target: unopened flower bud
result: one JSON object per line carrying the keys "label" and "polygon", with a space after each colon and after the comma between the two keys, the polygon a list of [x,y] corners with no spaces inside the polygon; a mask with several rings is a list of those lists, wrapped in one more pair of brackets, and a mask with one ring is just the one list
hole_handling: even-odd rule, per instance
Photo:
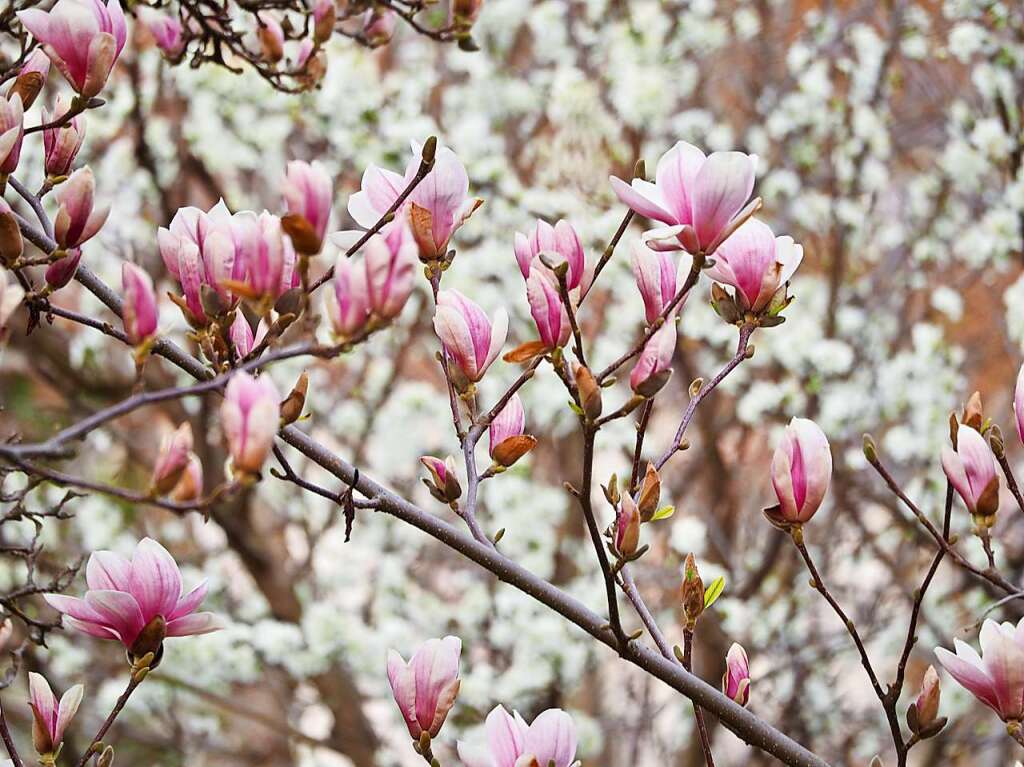
{"label": "unopened flower bud", "polygon": [[39,47],[35,49],[25,62],[7,93],[7,98],[10,99],[12,95],[17,94],[20,98],[24,109],[29,109],[41,91],[49,72],[50,60],[43,48]]}
{"label": "unopened flower bud", "polygon": [[112,767],[114,756],[114,750],[112,746],[108,745],[105,746],[96,763],[96,767]]}
{"label": "unopened flower bud", "polygon": [[151,488],[157,495],[163,495],[173,490],[181,478],[189,462],[189,457],[193,447],[193,435],[191,425],[185,421],[175,431],[164,436],[157,460],[154,466],[151,482]]}
{"label": "unopened flower bud", "polygon": [[524,434],[525,422],[525,413],[519,395],[513,395],[491,423],[489,429],[490,456],[498,465],[506,468],[512,466],[523,456],[535,447],[537,441],[535,437]]}
{"label": "unopened flower bud", "polygon": [[630,375],[630,384],[635,393],[643,397],[650,398],[657,394],[669,379],[672,373],[671,364],[677,341],[677,333],[675,323],[669,320],[656,332],[652,335],[645,345]]}
{"label": "unopened flower bud", "polygon": [[929,666],[924,676],[918,698],[915,702],[917,729],[925,729],[937,718],[941,694],[939,678],[934,667]]}
{"label": "unopened flower bud", "polygon": [[314,30],[314,41],[319,44],[327,42],[333,34],[337,13],[333,0],[317,0],[313,7]]}
{"label": "unopened flower bud", "polygon": [[974,429],[981,432],[984,422],[984,418],[982,402],[980,392],[974,391],[964,406],[961,423]]}
{"label": "unopened flower bud", "polygon": [[201,497],[203,492],[203,472],[202,465],[197,455],[193,452],[189,454],[187,465],[178,482],[169,496],[174,502],[183,503],[194,501]]}
{"label": "unopened flower bud", "polygon": [[653,464],[648,463],[645,475],[640,488],[638,507],[642,521],[649,522],[658,509],[660,498],[661,483],[660,476]]}
{"label": "unopened flower bud", "polygon": [[434,498],[444,503],[453,503],[460,497],[462,491],[456,473],[454,458],[450,455],[445,461],[431,456],[423,456],[420,460],[430,473],[432,480],[423,480]]}
{"label": "unopened flower bud", "polygon": [[629,493],[624,493],[621,498],[615,524],[615,549],[621,558],[628,558],[635,554],[639,545],[640,528],[641,522],[639,510]]}
{"label": "unopened flower bud", "polygon": [[40,756],[51,757],[59,750],[65,730],[77,712],[83,695],[83,686],[79,684],[68,689],[58,701],[44,677],[37,673],[29,672],[29,680],[30,706],[33,717],[32,735],[34,748]]}
{"label": "unopened flower bud", "polygon": [[394,33],[398,19],[394,9],[375,6],[372,10],[368,11],[365,17],[362,33],[370,47],[377,47],[388,44]]}
{"label": "unopened flower bud", "polygon": [[586,366],[576,365],[574,375],[581,407],[587,418],[591,421],[595,421],[600,417],[602,410],[602,397],[600,387],[591,371]]}
{"label": "unopened flower bud", "polygon": [[749,701],[750,685],[750,679],[748,658],[744,648],[736,643],[732,643],[726,658],[727,669],[722,679],[722,690],[725,695],[741,706],[746,706]]}
{"label": "unopened flower bud", "polygon": [[308,375],[304,371],[300,376],[292,390],[286,398],[281,404],[281,424],[288,425],[293,423],[301,416],[305,404],[308,387]]}
{"label": "unopened flower bud", "polygon": [[271,63],[276,63],[284,57],[284,33],[280,23],[276,18],[268,16],[262,19],[257,31],[257,37],[259,42],[261,55],[264,60]]}
{"label": "unopened flower bud", "polygon": [[694,556],[691,552],[686,558],[683,570],[682,595],[682,603],[684,615],[688,627],[691,631],[704,609],[704,588]]}
{"label": "unopened flower bud", "polygon": [[67,285],[76,274],[82,255],[81,248],[73,248],[63,257],[51,263],[44,273],[44,279],[51,290],[57,290]]}

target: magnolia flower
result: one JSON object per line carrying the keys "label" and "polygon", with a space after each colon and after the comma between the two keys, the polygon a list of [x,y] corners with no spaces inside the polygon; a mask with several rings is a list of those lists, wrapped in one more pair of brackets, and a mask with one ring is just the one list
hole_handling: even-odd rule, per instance
{"label": "magnolia flower", "polygon": [[162,495],[174,489],[188,465],[193,445],[193,434],[189,422],[184,422],[176,430],[164,436],[162,440],[157,460],[154,466],[151,481],[151,486],[155,492]]}
{"label": "magnolia flower", "polygon": [[131,344],[138,346],[154,336],[157,330],[159,311],[152,281],[146,272],[132,263],[126,262],[122,265],[123,300],[122,317],[125,332]]}
{"label": "magnolia flower", "polygon": [[387,44],[392,39],[398,20],[396,12],[391,8],[376,6],[365,13],[363,21],[362,35],[371,47],[378,47]]}
{"label": "magnolia flower", "polygon": [[725,695],[741,706],[746,706],[749,700],[750,688],[750,680],[748,658],[744,648],[737,643],[733,643],[728,651],[726,659],[726,671],[722,679],[722,690]]}
{"label": "magnolia flower", "polygon": [[263,341],[269,329],[267,323],[261,320],[258,324],[255,334],[243,313],[238,310],[229,330],[229,334],[237,357],[242,358],[248,356],[253,349]]}
{"label": "magnolia flower", "polygon": [[672,373],[671,364],[676,349],[677,337],[676,324],[672,321],[668,321],[652,335],[645,345],[630,375],[630,386],[636,394],[646,397],[654,396],[667,382]]}
{"label": "magnolia flower", "polygon": [[955,451],[946,445],[943,449],[941,461],[944,471],[949,481],[960,495],[971,514],[980,517],[989,517],[997,512],[999,500],[999,485],[995,458],[985,438],[977,430],[964,426],[957,430]]}
{"label": "magnolia flower", "polygon": [[[681,263],[677,268],[671,253],[654,251],[641,241],[633,243],[631,254],[631,263],[637,286],[643,300],[646,320],[649,325],[655,322],[670,303],[683,284]],[[676,308],[681,308],[686,298]]]}
{"label": "magnolia flower", "polygon": [[734,287],[739,301],[743,308],[758,313],[768,305],[778,289],[787,283],[795,272],[803,258],[803,248],[787,236],[775,237],[767,225],[757,219],[750,219],[738,228],[715,252],[715,263],[708,271],[708,275],[717,282]]}
{"label": "magnolia flower", "polygon": [[257,297],[277,297],[282,291],[282,287],[286,279],[285,274],[287,255],[281,220],[265,210],[258,218],[259,238],[247,264],[245,282],[252,296]]}
{"label": "magnolia flower", "polygon": [[920,692],[914,704],[914,723],[917,729],[926,728],[937,719],[941,694],[939,677],[934,667],[930,665],[923,676]]}
{"label": "magnolia flower", "polygon": [[169,496],[171,500],[181,503],[193,501],[202,496],[203,488],[203,472],[202,465],[197,455],[193,452],[188,455],[188,461],[184,471]]}
{"label": "magnolia flower", "polygon": [[354,337],[365,325],[369,315],[369,300],[365,268],[355,265],[349,257],[342,252],[335,263],[333,280],[330,288],[325,292],[324,301],[325,310],[336,335],[342,339]]}
{"label": "magnolia flower", "polygon": [[[63,126],[44,129],[43,136],[45,159],[45,171],[49,177],[60,177],[68,175],[85,138],[85,116],[77,115]],[[44,124],[55,122],[69,111],[69,103],[59,94],[55,101],[53,112],[42,109],[42,119]]]}
{"label": "magnolia flower", "polygon": [[408,226],[390,226],[385,234],[373,236],[364,246],[363,253],[366,275],[367,296],[369,308],[374,315],[383,320],[393,319],[400,314],[411,293],[415,276],[416,245]]}
{"label": "magnolia flower", "polygon": [[434,328],[443,345],[445,350],[465,379],[459,388],[464,391],[470,383],[478,382],[499,354],[507,336],[508,314],[502,307],[498,309],[491,321],[479,305],[455,290],[441,290],[438,295],[434,319]]}
{"label": "magnolia flower", "polygon": [[531,312],[539,333],[541,342],[548,349],[554,349],[566,345],[571,332],[571,326],[567,312],[556,287],[542,269],[532,269],[527,281],[527,296]]}
{"label": "magnolia flower", "polygon": [[76,91],[85,99],[96,96],[104,86],[116,60],[124,47],[127,35],[125,18],[118,0],[109,0],[105,5],[99,0],[58,0],[51,10],[28,9],[16,13],[22,23],[42,45],[46,53]]}
{"label": "magnolia flower", "polygon": [[68,689],[58,701],[44,677],[37,673],[29,672],[29,703],[33,716],[33,745],[39,755],[50,755],[56,753],[62,742],[64,733],[79,708],[83,696],[84,688],[80,683]]}
{"label": "magnolia flower", "polygon": [[461,487],[456,472],[454,458],[450,455],[444,460],[431,456],[424,456],[419,459],[431,475],[431,480],[423,479],[424,483],[434,498],[444,503],[452,503],[461,496]]}
{"label": "magnolia flower", "polygon": [[953,678],[980,701],[991,708],[1005,721],[1018,721],[1024,718],[1024,618],[1015,626],[1010,623],[999,623],[986,618],[980,631],[981,656],[969,645],[959,639],[954,639],[955,654],[942,647],[934,649],[940,663]]}
{"label": "magnolia flower", "polygon": [[57,290],[67,285],[76,274],[82,257],[82,252],[80,248],[71,248],[66,255],[49,264],[44,274],[44,278],[50,290]]}
{"label": "magnolia flower", "polygon": [[32,106],[42,89],[48,76],[50,67],[50,61],[43,48],[35,48],[26,60],[7,93],[8,100],[16,93],[21,100],[23,109],[28,109]]}
{"label": "magnolia flower", "polygon": [[54,222],[54,237],[61,248],[69,249],[80,245],[95,235],[105,223],[109,213],[109,207],[94,208],[95,181],[92,171],[88,166],[84,166],[73,173],[66,182],[59,187],[55,195],[59,207]]}
{"label": "magnolia flower", "polygon": [[616,552],[622,557],[629,557],[636,553],[639,543],[641,520],[639,509],[629,492],[622,494],[616,516],[614,542]]}
{"label": "magnolia flower", "polygon": [[528,767],[533,764],[544,766],[552,764],[556,767],[569,767],[575,760],[577,745],[575,726],[570,716],[560,709],[549,709],[543,712],[528,726],[518,712],[511,715],[499,704],[488,715],[485,725],[487,747],[472,746],[460,740],[457,744],[458,755],[466,767]]}
{"label": "magnolia flower", "polygon": [[387,674],[394,698],[404,718],[411,737],[417,741],[425,731],[433,738],[438,734],[459,692],[459,662],[462,644],[458,637],[447,636],[442,639],[431,639],[419,646],[407,664],[395,649],[389,650],[387,658]]}
{"label": "magnolia flower", "polygon": [[489,427],[489,454],[496,464],[503,467],[512,466],[524,455],[535,447],[537,441],[534,437],[524,434],[525,424],[525,412],[518,394],[514,394],[494,418]]}
{"label": "magnolia flower", "polygon": [[48,593],[44,597],[53,608],[64,614],[66,625],[95,637],[120,641],[136,659],[152,651],[159,656],[164,638],[209,633],[222,627],[212,612],[194,612],[206,596],[207,586],[205,581],[183,596],[180,570],[173,557],[156,541],[146,538],[138,543],[130,561],[111,551],[97,551],[91,555],[85,572],[89,589],[83,599]]}
{"label": "magnolia flower", "polygon": [[16,92],[8,99],[0,98],[0,174],[5,176],[14,172],[19,162],[24,135],[24,117],[21,96]]}
{"label": "magnolia flower", "polygon": [[[757,157],[737,152],[715,152],[706,157],[700,149],[681,140],[660,159],[657,165],[655,183],[636,178],[629,184],[616,177],[611,177],[612,187],[619,199],[638,214],[665,224],[667,228],[648,233],[658,249],[684,249],[691,252],[706,251],[719,237],[749,200],[753,188]],[[675,241],[669,244],[664,241],[670,237]]]}
{"label": "magnolia flower", "polygon": [[283,223],[296,249],[311,256],[320,252],[327,230],[332,209],[333,187],[332,181],[319,162],[292,161],[288,164],[282,190],[288,214],[283,217]]}
{"label": "magnolia flower", "polygon": [[321,44],[329,40],[333,33],[336,20],[337,20],[337,12],[334,0],[315,0],[313,7],[314,31],[314,38],[317,43]]}
{"label": "magnolia flower", "polygon": [[772,511],[771,517],[785,523],[796,524],[808,522],[821,505],[829,486],[832,472],[832,458],[827,438],[818,425],[809,419],[793,418],[786,428],[782,441],[775,450],[771,467],[771,480],[780,505]]}
{"label": "magnolia flower", "polygon": [[524,278],[528,278],[536,258],[543,252],[567,264],[566,283],[570,291],[580,287],[581,294],[585,295],[592,276],[588,271],[583,248],[579,236],[570,223],[561,219],[553,226],[542,220],[538,220],[533,232],[530,236],[517,232],[514,238],[514,250],[517,261]]}
{"label": "magnolia flower", "polygon": [[152,36],[158,48],[167,56],[171,58],[177,57],[184,47],[182,24],[176,16],[163,12],[149,6],[142,5],[136,8],[136,14]]}
{"label": "magnolia flower", "polygon": [[283,27],[275,14],[266,14],[258,19],[258,26],[255,36],[260,49],[260,54],[265,61],[272,63],[278,62],[283,58],[285,38]]}
{"label": "magnolia flower", "polygon": [[1013,407],[1018,436],[1024,444],[1024,365],[1022,365],[1019,371],[1016,383],[1014,394]]}
{"label": "magnolia flower", "polygon": [[[429,261],[445,256],[450,239],[454,233],[482,203],[481,199],[468,197],[468,176],[464,167],[451,148],[441,147],[436,149],[433,167],[407,198],[396,214],[396,220],[407,220],[419,249],[420,258]],[[417,142],[412,142],[413,157],[407,167],[404,177],[400,174],[370,165],[363,174],[360,191],[349,197],[348,211],[358,224],[367,229],[372,228],[384,215],[413,180],[421,164],[422,146]]]}
{"label": "magnolia flower", "polygon": [[281,397],[270,378],[265,375],[255,378],[247,373],[240,372],[233,375],[227,385],[221,411],[222,428],[226,438],[235,470],[243,473],[258,474],[271,449],[280,424],[280,409]]}

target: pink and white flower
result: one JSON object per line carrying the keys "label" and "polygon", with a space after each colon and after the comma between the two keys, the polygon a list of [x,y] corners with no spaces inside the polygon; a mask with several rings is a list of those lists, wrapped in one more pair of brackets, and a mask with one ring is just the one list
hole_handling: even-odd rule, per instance
{"label": "pink and white flower", "polygon": [[99,0],[58,0],[51,10],[29,9],[16,13],[22,23],[43,46],[44,50],[74,89],[84,98],[94,97],[102,90],[116,61],[126,43],[127,33],[125,18],[118,0],[109,0],[105,4]]}
{"label": "pink and white flower", "polygon": [[527,280],[527,294],[530,310],[542,342],[546,349],[550,350],[566,345],[571,332],[569,317],[557,288],[544,268],[532,268]]}
{"label": "pink and white flower", "polygon": [[180,54],[184,46],[183,35],[183,27],[177,16],[166,13],[146,5],[142,5],[136,8],[137,16],[152,36],[158,48],[168,57],[174,58]]}
{"label": "pink and white flower", "polygon": [[829,444],[825,435],[818,425],[809,419],[793,418],[785,431],[782,441],[775,450],[771,467],[771,478],[779,503],[778,516],[786,523],[794,524],[808,522],[821,505],[829,487],[832,473],[832,458]]}
{"label": "pink and white flower", "polygon": [[13,93],[9,99],[0,98],[0,174],[8,175],[14,172],[20,160],[20,154],[24,136],[24,114],[21,96],[17,93]]}
{"label": "pink and white flower", "polygon": [[312,255],[320,252],[326,235],[331,214],[333,197],[333,182],[319,162],[292,161],[288,163],[282,191],[288,213],[284,219],[285,228],[297,250]]}
{"label": "pink and white flower", "polygon": [[[646,320],[649,325],[654,323],[673,299],[683,284],[682,265],[676,266],[672,253],[652,250],[642,240],[634,243],[631,252],[631,263],[637,286],[643,300]],[[685,297],[676,308],[677,312],[685,303]],[[671,321],[670,316],[665,321]]]}
{"label": "pink and white flower", "polygon": [[722,690],[725,695],[741,706],[746,706],[749,700],[750,690],[750,679],[748,657],[743,647],[737,643],[733,643],[727,653],[726,662],[727,668],[722,680]]}
{"label": "pink and white flower", "polygon": [[654,396],[667,382],[672,373],[671,366],[677,343],[677,331],[675,322],[669,320],[651,336],[645,345],[630,375],[630,385],[634,392],[645,397]]}
{"label": "pink and white flower", "polygon": [[524,278],[528,278],[537,257],[543,252],[567,264],[566,284],[570,291],[580,288],[580,295],[585,295],[593,275],[588,269],[582,244],[576,231],[568,221],[560,220],[553,226],[542,220],[538,220],[533,231],[529,236],[518,232],[514,236],[514,250],[517,261]]}
{"label": "pink and white flower", "polygon": [[425,731],[431,737],[437,736],[458,695],[460,685],[459,672],[459,662],[462,644],[458,637],[447,636],[442,639],[431,639],[419,646],[407,664],[395,649],[389,650],[387,660],[387,674],[394,698],[406,723],[411,737],[417,741]]}
{"label": "pink and white flower", "polygon": [[[45,171],[49,177],[59,177],[68,175],[85,138],[85,117],[77,114],[71,121],[59,127],[48,128],[43,131],[45,162]],[[44,124],[55,122],[68,112],[70,105],[62,95],[58,94],[52,112],[42,108],[42,119]]]}
{"label": "pink and white flower", "polygon": [[134,264],[126,261],[122,266],[123,299],[122,316],[125,332],[131,344],[138,346],[154,336],[157,330],[159,312],[152,280],[146,272]]}
{"label": "pink and white flower", "polygon": [[334,274],[330,289],[325,292],[324,303],[325,309],[335,334],[341,339],[352,338],[365,326],[369,316],[369,298],[365,268],[360,264],[355,263],[342,252],[338,257],[334,269]]}
{"label": "pink and white flower", "polygon": [[66,729],[77,712],[83,696],[84,688],[80,683],[69,688],[58,701],[49,684],[43,676],[34,672],[29,672],[29,703],[33,716],[33,745],[40,755],[54,754],[60,747]]}
{"label": "pink and white flower", "polygon": [[518,713],[510,714],[500,704],[491,711],[486,720],[485,726],[487,746],[473,746],[462,741],[457,743],[458,755],[466,767],[527,767],[535,763],[544,767],[553,763],[555,767],[568,767],[575,761],[577,746],[577,737],[574,723],[569,715],[561,709],[549,709],[539,714],[529,726]]}
{"label": "pink and white flower", "polygon": [[273,445],[273,441],[280,426],[280,409],[281,397],[270,378],[265,375],[255,378],[244,371],[233,374],[227,385],[221,409],[222,426],[231,455],[234,469],[241,473],[258,474]]}
{"label": "pink and white flower", "polygon": [[82,599],[58,594],[45,594],[45,599],[53,608],[64,614],[65,625],[95,637],[119,641],[136,657],[151,652],[158,653],[164,638],[202,634],[218,630],[222,625],[211,612],[195,612],[207,594],[207,585],[205,580],[186,594],[182,594],[182,580],[178,566],[173,557],[155,540],[144,538],[136,547],[131,560],[109,551],[97,551],[90,556],[86,571],[88,590]]}
{"label": "pink and white flower", "polygon": [[94,207],[95,181],[91,168],[84,166],[76,171],[58,189],[55,195],[59,207],[54,222],[54,237],[61,248],[68,249],[77,247],[98,233],[106,221],[109,214],[109,206]]}
{"label": "pink and white flower", "polygon": [[946,445],[943,449],[941,459],[943,469],[949,481],[961,497],[972,515],[987,516],[994,514],[998,508],[998,491],[999,485],[995,457],[987,441],[976,429],[962,425],[957,431],[957,445],[955,451]]}
{"label": "pink and white flower", "polygon": [[709,157],[693,145],[680,141],[659,160],[654,184],[638,178],[629,183],[611,176],[612,187],[619,199],[638,214],[661,223],[667,227],[649,233],[654,247],[662,249],[684,249],[691,252],[706,251],[719,237],[750,199],[754,183],[757,157],[737,152],[714,152]]}
{"label": "pink and white flower", "polygon": [[716,249],[714,265],[706,271],[710,277],[717,282],[734,287],[742,308],[758,313],[767,306],[777,291],[790,280],[802,261],[804,249],[788,236],[776,237],[767,225],[757,219],[750,219],[743,224]]}
{"label": "pink and white flower", "polygon": [[434,328],[448,355],[465,378],[467,384],[478,382],[499,354],[507,338],[508,314],[502,307],[498,309],[491,321],[480,306],[456,290],[441,290],[438,295],[434,319]]}
{"label": "pink and white flower", "polygon": [[959,639],[954,639],[955,654],[942,647],[934,649],[940,663],[953,678],[980,701],[991,708],[1005,721],[1019,721],[1024,718],[1024,618],[1015,626],[1011,623],[999,623],[987,618],[982,625],[980,634],[981,656],[969,645]]}

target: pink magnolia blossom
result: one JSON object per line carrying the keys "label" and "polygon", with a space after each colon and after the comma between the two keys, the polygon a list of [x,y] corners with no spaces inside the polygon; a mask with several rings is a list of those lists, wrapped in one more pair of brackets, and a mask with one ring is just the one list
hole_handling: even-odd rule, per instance
{"label": "pink magnolia blossom", "polygon": [[73,173],[58,189],[55,195],[59,207],[54,222],[55,239],[62,249],[70,249],[80,245],[95,235],[105,223],[109,213],[109,207],[94,207],[95,181],[92,171],[88,166],[84,166]]}
{"label": "pink magnolia blossom", "polygon": [[258,473],[271,449],[280,424],[280,410],[281,396],[267,375],[256,378],[243,371],[233,375],[227,385],[221,411],[222,426],[236,471],[253,474]]}
{"label": "pink magnolia blossom", "polygon": [[771,466],[772,483],[779,502],[778,516],[789,524],[808,522],[821,505],[829,487],[832,471],[832,456],[827,438],[818,425],[809,419],[793,418],[785,431],[782,441],[775,450]]}
{"label": "pink magnolia blossom", "polygon": [[[628,183],[616,177],[611,178],[612,187],[620,200],[638,214],[664,224],[667,228],[649,233],[658,248],[687,250],[691,252],[703,251],[712,245],[749,200],[753,188],[757,157],[737,152],[714,152],[709,157],[693,145],[680,141],[658,160],[654,184],[638,178]],[[664,242],[667,237],[675,238],[671,245]]]}
{"label": "pink magnolia blossom", "polygon": [[263,341],[269,329],[267,323],[261,319],[254,334],[250,324],[241,311],[237,311],[235,318],[229,330],[229,334],[237,356],[244,359],[259,344]]}
{"label": "pink magnolia blossom", "polygon": [[126,262],[122,265],[123,304],[122,316],[125,333],[132,344],[138,346],[156,334],[159,314],[156,296],[151,278],[146,272],[134,264]]}
{"label": "pink magnolia blossom", "polygon": [[8,175],[14,172],[19,162],[24,135],[24,115],[21,97],[18,93],[13,93],[9,99],[0,98],[0,174]]}
{"label": "pink magnolia blossom", "polygon": [[364,14],[362,34],[371,47],[378,47],[387,44],[392,39],[398,20],[397,14],[390,8],[376,6]]}
{"label": "pink magnolia blossom", "polygon": [[190,423],[184,422],[174,431],[165,435],[162,440],[157,460],[154,466],[151,481],[151,487],[157,492],[161,494],[167,493],[176,486],[188,464],[193,446],[193,435]]}
{"label": "pink magnolia blossom", "polygon": [[282,60],[284,53],[285,35],[280,21],[275,14],[265,14],[257,18],[259,25],[255,34],[256,41],[260,50],[260,54],[265,61],[273,63]]}
{"label": "pink magnolia blossom", "polygon": [[319,162],[292,161],[288,164],[282,190],[288,214],[296,218],[295,231],[289,226],[288,231],[297,250],[311,255],[319,252],[327,232],[333,201],[333,182]]}
{"label": "pink magnolia blossom", "polygon": [[158,10],[149,6],[142,5],[136,8],[137,16],[152,36],[157,46],[167,57],[175,58],[184,48],[183,27],[178,17]]}
{"label": "pink magnolia blossom", "polygon": [[374,236],[364,245],[363,252],[368,303],[371,312],[379,318],[385,320],[393,319],[400,314],[413,289],[416,267],[416,245],[409,227],[402,225],[389,227],[386,233]]}
{"label": "pink magnolia blossom", "polygon": [[707,272],[711,279],[736,289],[737,297],[744,308],[758,313],[767,306],[778,289],[789,281],[802,261],[804,249],[787,236],[775,237],[770,228],[760,220],[750,219],[743,224],[715,250],[715,263]]}
{"label": "pink magnolia blossom", "polygon": [[461,496],[461,486],[457,476],[454,458],[450,456],[443,460],[433,456],[421,456],[420,461],[431,475],[431,480],[423,480],[432,496],[443,503],[452,503]]}
{"label": "pink magnolia blossom", "polygon": [[[452,235],[482,203],[481,199],[468,197],[468,176],[464,167],[453,151],[445,146],[436,149],[433,168],[417,186],[398,210],[395,221],[406,220],[410,226],[422,260],[433,260],[445,255]],[[414,178],[421,162],[422,145],[413,141],[413,156],[403,175],[371,165],[363,173],[360,191],[349,197],[348,211],[359,226],[369,229],[380,220]]]}
{"label": "pink magnolia blossom", "polygon": [[335,334],[343,339],[354,337],[364,327],[369,316],[369,299],[365,268],[355,263],[342,252],[335,263],[334,274],[330,289],[326,291],[324,301],[325,309]]}
{"label": "pink magnolia blossom", "polygon": [[[677,266],[671,253],[651,250],[642,240],[633,244],[631,255],[631,263],[637,286],[642,297],[645,309],[645,317],[648,324],[654,323],[673,299],[683,284],[682,265]],[[675,309],[679,310],[685,303],[685,297]]]}
{"label": "pink magnolia blossom", "polygon": [[523,435],[525,427],[525,412],[519,394],[514,394],[490,424],[488,432],[489,440],[489,454],[494,457],[496,449],[507,440]]}
{"label": "pink magnolia blossom", "polygon": [[[286,279],[286,264],[288,260],[281,220],[265,210],[259,217],[259,238],[247,266],[245,281],[254,296],[277,297],[283,291],[282,287]],[[291,256],[292,264],[288,265],[288,279],[294,263],[294,252]]]}
{"label": "pink magnolia blossom", "polygon": [[465,767],[528,767],[534,759],[538,765],[546,766],[553,763],[555,767],[568,767],[576,760],[577,738],[574,722],[567,713],[559,709],[549,709],[542,712],[529,726],[517,712],[511,715],[499,704],[491,711],[486,720],[485,726],[487,746],[473,746],[461,741],[457,743],[458,754]]}
{"label": "pink magnolia blossom", "polygon": [[955,451],[947,446],[943,448],[941,460],[943,469],[949,481],[960,495],[971,514],[986,516],[996,512],[998,505],[998,479],[994,454],[984,437],[976,430],[967,426],[961,426],[957,431],[957,446]]}
{"label": "pink magnolia blossom", "polygon": [[17,13],[22,23],[43,46],[46,53],[76,91],[84,98],[96,96],[104,86],[116,60],[124,47],[127,35],[125,18],[118,0],[109,0],[105,5],[99,0],[58,0],[51,10],[27,9]]}
{"label": "pink magnolia blossom", "polygon": [[7,92],[8,100],[16,93],[21,98],[23,109],[28,109],[32,106],[46,82],[50,68],[50,61],[43,48],[36,48],[28,57]]}
{"label": "pink magnolia blossom", "polygon": [[1005,721],[1020,721],[1024,716],[1024,618],[1015,626],[1009,622],[1000,624],[991,619],[985,619],[980,634],[981,656],[969,645],[959,639],[954,639],[955,654],[942,647],[935,649],[937,660],[953,678],[980,701],[991,708]]}
{"label": "pink magnolia blossom", "polygon": [[95,637],[120,641],[134,657],[153,652],[158,654],[163,638],[209,633],[222,627],[213,613],[195,611],[208,593],[205,580],[183,596],[181,575],[176,561],[159,543],[146,537],[136,547],[130,561],[111,551],[97,551],[90,556],[86,571],[88,590],[82,599],[58,594],[44,594],[47,603],[64,615],[66,625]]}
{"label": "pink magnolia blossom", "polygon": [[615,520],[615,535],[614,539],[615,549],[621,557],[629,557],[636,553],[639,543],[641,517],[638,506],[629,493],[624,493],[621,497]]}
{"label": "pink magnolia blossom", "polygon": [[508,313],[502,308],[497,309],[491,321],[480,306],[455,290],[441,290],[438,295],[434,319],[434,328],[447,353],[469,384],[478,382],[499,354],[506,340],[508,324]]}
{"label": "pink magnolia blossom", "polygon": [[1024,444],[1024,365],[1022,365],[1019,371],[1014,392],[1013,407],[1017,432],[1020,439]]}
{"label": "pink magnolia blossom", "polygon": [[514,236],[514,250],[517,261],[524,278],[528,278],[536,258],[543,252],[555,257],[555,261],[564,261],[568,267],[566,277],[567,288],[571,291],[580,288],[581,295],[585,295],[593,275],[588,268],[583,247],[577,232],[568,221],[560,220],[553,226],[542,220],[538,220],[533,231],[529,236],[518,232]]}
{"label": "pink magnolia blossom", "polygon": [[649,397],[654,395],[664,386],[671,374],[671,365],[677,342],[677,331],[675,322],[668,321],[652,335],[645,345],[630,375],[630,384],[633,391],[642,396]]}
{"label": "pink magnolia blossom", "polygon": [[81,684],[77,684],[68,689],[58,700],[44,677],[34,672],[29,672],[29,703],[33,716],[33,743],[36,750],[41,756],[55,753],[61,745],[65,731],[77,712],[85,690]]}
{"label": "pink magnolia blossom", "polygon": [[170,493],[170,499],[178,503],[193,501],[201,497],[203,492],[203,472],[202,465],[197,455],[193,452],[188,455],[188,462],[178,482]]}
{"label": "pink magnolia blossom", "polygon": [[726,671],[722,679],[722,690],[725,695],[741,706],[746,706],[749,700],[750,690],[750,678],[747,654],[741,645],[733,643],[728,651],[726,659]]}
{"label": "pink magnolia blossom", "polygon": [[[59,177],[68,175],[85,138],[85,116],[77,115],[71,121],[60,127],[47,128],[43,132],[45,163],[45,171],[49,177]],[[54,122],[67,113],[70,105],[63,96],[58,94],[52,112],[45,109],[42,110],[42,118],[44,125]]]}
{"label": "pink magnolia blossom", "polygon": [[437,735],[454,703],[460,687],[459,672],[459,662],[462,644],[458,637],[447,636],[442,639],[431,639],[419,646],[407,664],[395,649],[389,650],[387,658],[387,674],[394,697],[408,728],[411,737],[417,741],[425,731],[431,738]]}
{"label": "pink magnolia blossom", "polygon": [[74,277],[77,272],[82,256],[82,249],[73,247],[66,255],[49,264],[44,274],[44,278],[50,290],[57,290],[67,285]]}
{"label": "pink magnolia blossom", "polygon": [[571,332],[570,321],[557,287],[543,268],[533,268],[527,278],[527,296],[531,313],[536,325],[541,341],[547,349],[553,349],[566,345]]}

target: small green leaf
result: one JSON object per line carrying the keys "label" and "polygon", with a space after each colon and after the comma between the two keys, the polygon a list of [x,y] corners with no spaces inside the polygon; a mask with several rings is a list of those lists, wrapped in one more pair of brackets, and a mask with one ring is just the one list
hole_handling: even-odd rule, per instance
{"label": "small green leaf", "polygon": [[582,409],[574,402],[570,400],[568,403],[569,407],[571,408],[573,412],[582,417],[584,414]]}
{"label": "small green leaf", "polygon": [[725,586],[725,580],[723,576],[719,576],[705,589],[704,598],[704,608],[707,609],[720,597],[724,590]]}
{"label": "small green leaf", "polygon": [[675,510],[674,506],[670,505],[667,505],[657,510],[651,518],[651,521],[656,521],[670,517],[674,514]]}

